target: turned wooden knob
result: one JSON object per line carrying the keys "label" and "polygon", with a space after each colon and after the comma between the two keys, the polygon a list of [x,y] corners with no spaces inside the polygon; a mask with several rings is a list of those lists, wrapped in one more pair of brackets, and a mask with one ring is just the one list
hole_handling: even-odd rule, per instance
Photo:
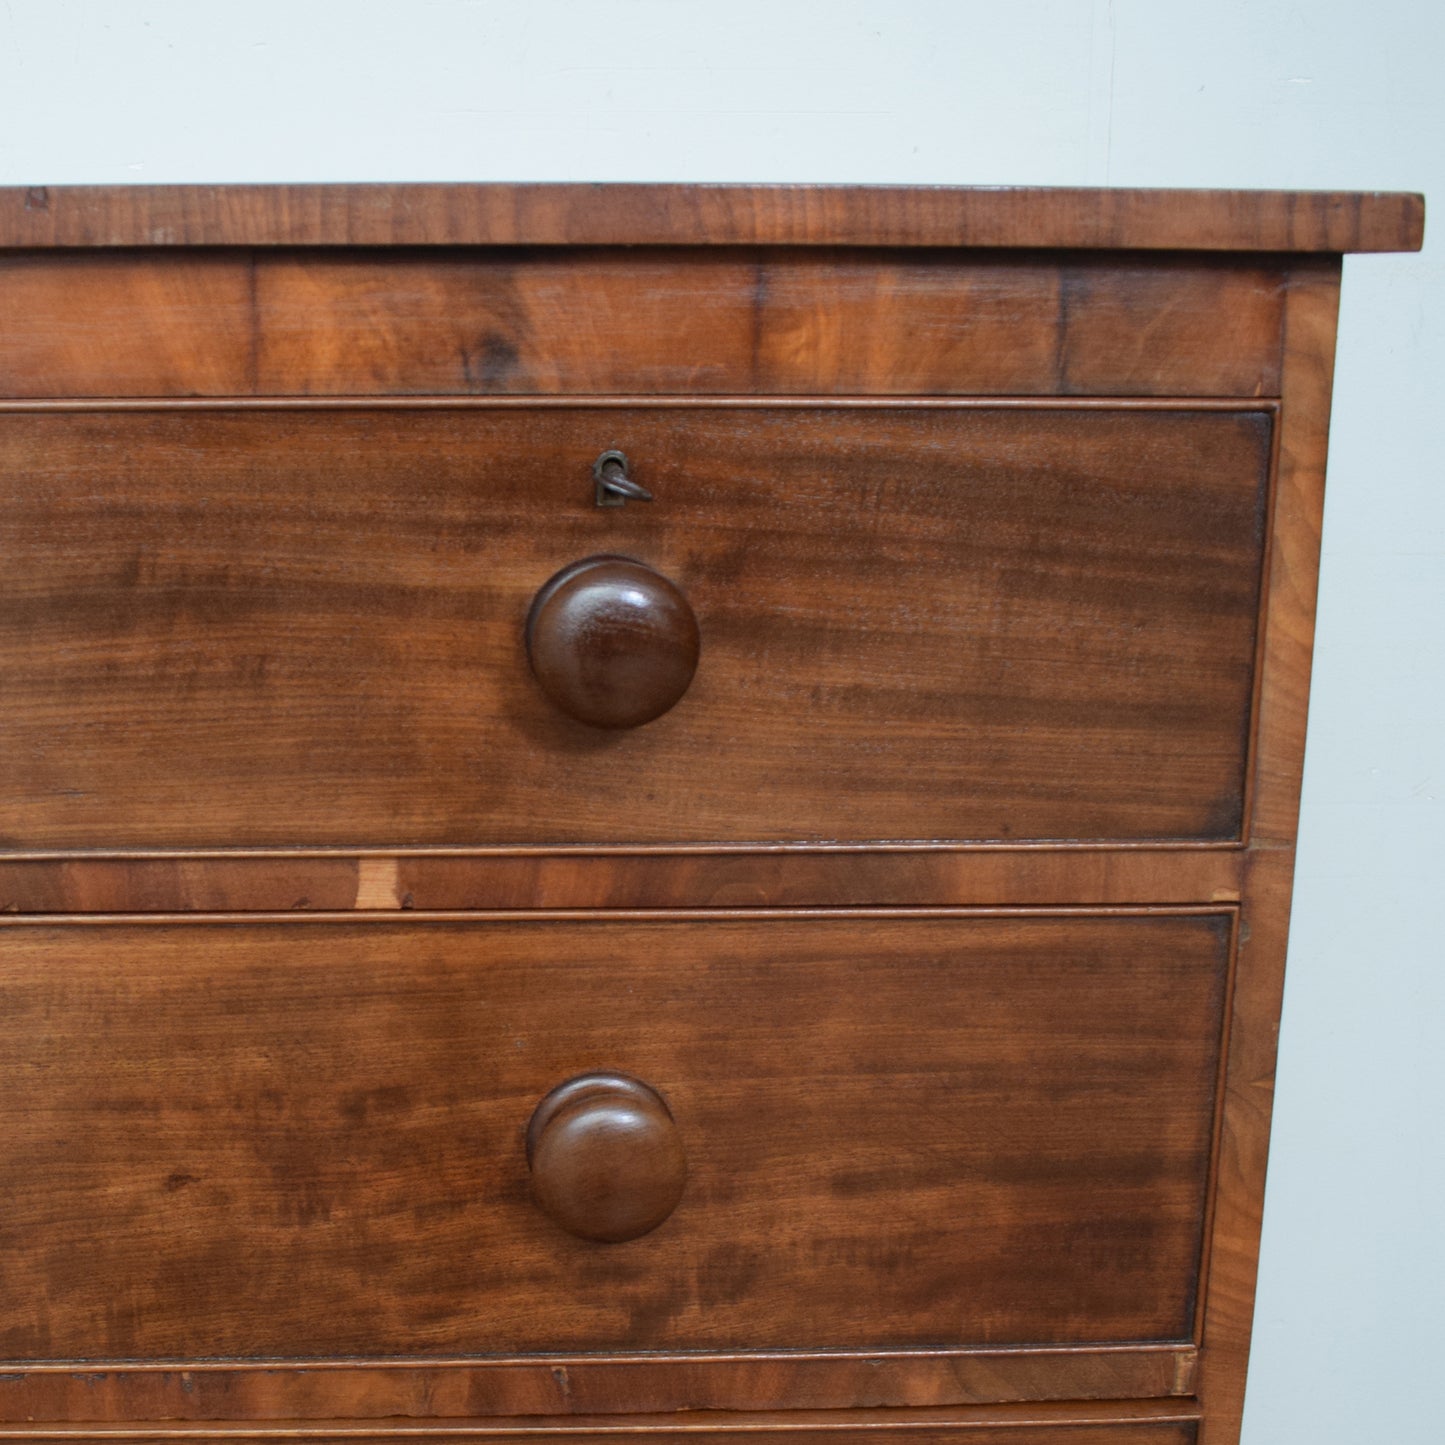
{"label": "turned wooden knob", "polygon": [[545,693],[563,712],[580,721],[600,728],[632,728],[655,719],[675,705],[686,691],[696,670],[700,643],[697,621],[688,600],[670,580],[641,563],[617,556],[597,556],[575,563],[554,576],[536,594],[525,629],[530,666]]}
{"label": "turned wooden knob", "polygon": [[536,1202],[555,1223],[580,1238],[619,1243],[651,1232],[672,1213],[681,1196],[687,1175],[686,1159],[675,1122],[664,1100],[649,1086],[622,1075],[592,1074],[571,1080],[550,1092],[535,1109],[527,1132],[527,1155]]}

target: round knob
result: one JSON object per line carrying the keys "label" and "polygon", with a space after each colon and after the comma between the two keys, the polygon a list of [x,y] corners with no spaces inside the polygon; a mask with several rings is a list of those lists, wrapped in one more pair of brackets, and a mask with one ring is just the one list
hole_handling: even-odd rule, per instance
{"label": "round knob", "polygon": [[672,582],[644,564],[617,556],[597,556],[575,563],[555,575],[536,594],[525,629],[530,666],[545,693],[563,711],[579,721],[601,728],[631,728],[647,723],[671,709],[685,693],[696,670],[700,643],[697,621],[688,600]]}
{"label": "round knob", "polygon": [[555,1223],[576,1236],[605,1243],[631,1240],[652,1231],[672,1213],[681,1196],[687,1175],[686,1159],[675,1122],[664,1100],[649,1086],[621,1075],[593,1074],[571,1080],[550,1092],[535,1109],[527,1132],[527,1157],[537,1204]]}

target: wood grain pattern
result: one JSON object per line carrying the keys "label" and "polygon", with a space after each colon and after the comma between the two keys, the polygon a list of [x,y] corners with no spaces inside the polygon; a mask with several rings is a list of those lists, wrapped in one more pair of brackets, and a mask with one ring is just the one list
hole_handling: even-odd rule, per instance
{"label": "wood grain pattern", "polygon": [[[320,1434],[311,1431],[278,1433],[251,1430],[198,1434],[162,1428],[140,1429],[119,1434],[109,1430],[27,1430],[23,1436],[0,1429],[0,1440],[22,1438],[26,1440],[64,1439],[74,1445],[93,1445],[122,1438],[129,1445],[147,1445],[194,1440],[315,1440],[337,1445],[392,1445],[403,1440],[442,1439],[462,1445],[480,1441],[536,1438],[530,1435],[508,1435],[489,1430],[428,1430],[424,1433],[335,1430]],[[1196,1438],[1193,1427],[1182,1422],[1168,1425],[1053,1427],[1007,1427],[965,1426],[938,1432],[912,1434],[925,1445],[945,1445],[957,1439],[977,1445],[1192,1445]],[[741,1437],[721,1435],[722,1440],[743,1438],[775,1445],[798,1438],[800,1433],[791,1430],[770,1435],[758,1431]],[[569,1442],[597,1441],[599,1434],[582,1431],[550,1433],[546,1438]],[[826,1439],[860,1440],[877,1439],[877,1434],[862,1427],[856,1435],[830,1434]],[[670,1441],[696,1438],[680,1428],[670,1433],[658,1432],[648,1438]],[[610,1432],[602,1438],[618,1438]]]}
{"label": "wood grain pattern", "polygon": [[[811,1348],[854,1350],[1189,1341],[1193,1320],[1232,916],[1226,911],[1182,915],[727,919],[663,922],[65,925],[11,923],[0,929],[0,1114],[7,1139],[0,1252],[10,1304],[0,1325],[0,1355],[10,1360]],[[596,1245],[561,1232],[532,1202],[521,1140],[534,1106],[553,1086],[584,1072],[613,1070],[646,1080],[669,1100],[690,1164],[682,1203],[656,1232],[625,1245]]]}
{"label": "wood grain pattern", "polygon": [[249,262],[243,253],[220,251],[204,254],[177,254],[164,265],[129,253],[45,256],[38,254],[0,255],[0,396],[245,395],[254,389],[255,349],[251,323],[252,280]]}
{"label": "wood grain pattern", "polygon": [[26,858],[0,856],[0,913],[128,913],[503,909],[984,905],[1006,900],[1022,905],[1238,902],[1244,858],[1238,849],[1131,848],[834,850],[552,853],[526,850],[513,854],[222,855]]}
{"label": "wood grain pattern", "polygon": [[[897,407],[478,408],[449,411],[14,413],[0,418],[0,483],[12,535],[0,636],[1,837],[12,848],[922,839],[1236,839],[1241,826],[1271,425],[1268,410],[938,405]],[[662,719],[623,735],[592,729],[560,715],[535,684],[523,653],[523,624],[536,589],[566,563],[603,551],[633,556],[669,576],[688,597],[702,628],[702,663],[684,700]],[[592,506],[590,467],[600,448],[619,444],[657,501],[610,511]]]}
{"label": "wood grain pattern", "polygon": [[766,186],[613,184],[367,184],[359,185],[13,187],[0,189],[0,247],[271,245],[855,245],[1331,252],[1418,250],[1423,240],[1424,202],[1417,194],[1344,192],[1149,190],[1017,187]]}
{"label": "wood grain pattern", "polygon": [[1314,624],[1340,271],[1339,262],[1322,261],[1300,266],[1291,281],[1286,314],[1286,401],[1281,418],[1277,491],[1273,519],[1252,810],[1254,841],[1247,855],[1238,983],[1234,994],[1210,1261],[1200,1389],[1207,1410],[1200,1445],[1235,1445],[1239,1434],[1253,1310],[1302,773]]}
{"label": "wood grain pattern", "polygon": [[1112,258],[939,252],[622,250],[469,250],[438,253],[354,251],[0,254],[0,397],[94,396],[618,394],[629,395],[1276,395],[1284,272],[1279,264],[1200,257]]}
{"label": "wood grain pattern", "polygon": [[1111,264],[1083,256],[1063,265],[1051,257],[859,252],[568,252],[551,255],[485,252],[437,259],[360,253],[295,253],[257,266],[258,390],[271,393],[513,393],[848,394],[1271,395],[1277,392],[1281,270],[1264,265],[1234,268],[1198,258]]}
{"label": "wood grain pattern", "polygon": [[618,1074],[587,1073],[561,1083],[538,1104],[527,1127],[526,1152],[534,1202],[560,1227],[582,1239],[618,1244],[639,1238],[661,1225],[674,1212],[687,1184],[687,1162],[681,1134],[664,1098],[644,1083]]}
{"label": "wood grain pattern", "polygon": [[682,700],[696,672],[700,643],[697,619],[685,595],[670,580],[647,566],[623,557],[602,554],[570,564],[539,588],[529,609],[524,631],[526,653],[533,676],[556,708],[566,716],[598,728],[632,729],[654,721]]}
{"label": "wood grain pattern", "polygon": [[[385,1439],[401,1420],[409,1429],[473,1431],[489,1419],[524,1419],[592,1415],[594,1432],[620,1414],[608,1433],[625,1437],[638,1431],[637,1410],[669,1412],[673,1425],[708,1424],[702,1411],[786,1411],[786,1429],[805,1427],[810,1410],[868,1427],[879,1420],[880,1401],[905,1400],[911,1410],[966,1410],[981,1424],[1025,1425],[1188,1415],[1192,1382],[1195,1351],[1191,1347],[1115,1349],[952,1351],[858,1355],[793,1351],[769,1354],[605,1357],[548,1355],[518,1360],[221,1363],[191,1360],[163,1365],[110,1362],[85,1367],[17,1365],[0,1374],[0,1421],[211,1421],[218,1430],[260,1431],[273,1422],[283,1437],[302,1422],[324,1435],[341,1413]],[[881,1424],[898,1423],[898,1412],[884,1410]]]}
{"label": "wood grain pattern", "polygon": [[[428,1421],[407,1419],[401,1431],[406,1437],[451,1436],[467,1440],[611,1435],[629,1438],[724,1436],[745,1438],[792,1433],[822,1441],[836,1435],[923,1437],[962,1431],[1056,1427],[1155,1426],[1193,1426],[1198,1409],[1185,1400],[1143,1400],[1050,1402],[932,1407],[882,1408],[866,1412],[805,1410],[693,1411],[684,1413],[619,1413],[470,1417]],[[162,1439],[173,1430],[183,1438],[204,1439],[230,1434],[260,1438],[349,1438],[354,1431],[374,1440],[388,1438],[373,1422],[339,1419],[292,1421],[272,1419],[247,1423],[230,1419],[154,1425]],[[209,1373],[235,1373],[234,1367],[200,1365],[192,1372],[197,1381]],[[34,1427],[43,1439],[74,1427],[38,1422]],[[0,1424],[0,1439],[16,1439],[16,1431]],[[150,1373],[149,1367],[123,1369],[117,1373]]]}
{"label": "wood grain pattern", "polygon": [[[0,935],[1,1439],[493,1440],[904,1438],[928,1445],[1237,1445],[1248,1354],[1307,700],[1340,252],[1420,248],[1418,195],[915,188],[513,185],[0,189]],[[679,582],[702,623],[701,671],[668,716],[607,741],[554,715],[527,674],[521,628],[532,593],[561,566],[600,551],[633,555]],[[535,1103],[563,1078],[601,1069],[649,1079],[674,1111],[689,1170],[675,1213],[645,1238],[603,1246],[564,1235],[530,1201],[523,1134]],[[617,444],[660,501],[598,514],[587,468]]]}
{"label": "wood grain pattern", "polygon": [[1049,1406],[882,1410],[866,1414],[837,1412],[693,1412],[668,1416],[572,1417],[557,1419],[481,1419],[394,1423],[380,1428],[365,1421],[243,1423],[235,1421],[138,1426],[121,1432],[105,1427],[30,1426],[24,1436],[0,1423],[0,1440],[66,1440],[83,1443],[122,1439],[141,1445],[223,1439],[326,1442],[330,1445],[354,1445],[433,1439],[473,1445],[483,1442],[595,1442],[607,1438],[655,1442],[660,1445],[715,1437],[726,1445],[779,1445],[789,1440],[809,1445],[849,1445],[894,1438],[924,1445],[1084,1445],[1195,1445],[1196,1418],[1176,1407],[1150,1402],[1099,1407],[1077,1402],[1063,1412]]}
{"label": "wood grain pattern", "polygon": [[[502,1431],[487,1428],[429,1429],[422,1433],[394,1430],[383,1433],[370,1429],[280,1432],[249,1429],[199,1434],[161,1427],[128,1431],[123,1436],[109,1430],[73,1431],[30,1430],[22,1437],[0,1428],[0,1439],[44,1440],[62,1438],[74,1445],[93,1445],[122,1438],[129,1445],[155,1445],[196,1440],[309,1440],[341,1445],[396,1445],[403,1440],[438,1439],[463,1445],[484,1441],[536,1440],[536,1432]],[[923,1445],[948,1445],[957,1440],[969,1445],[1194,1445],[1197,1436],[1191,1422],[1178,1421],[1164,1424],[992,1425],[959,1424],[945,1429],[913,1430],[903,1437]],[[774,1431],[713,1431],[708,1434],[724,1441],[744,1440],[764,1445],[819,1438],[842,1445],[858,1445],[880,1437],[861,1420],[854,1429],[820,1432],[787,1428]],[[562,1442],[587,1442],[619,1438],[615,1433],[568,1429],[547,1432],[543,1439]],[[699,1432],[678,1424],[672,1430],[651,1432],[646,1438],[667,1444],[697,1438]]]}

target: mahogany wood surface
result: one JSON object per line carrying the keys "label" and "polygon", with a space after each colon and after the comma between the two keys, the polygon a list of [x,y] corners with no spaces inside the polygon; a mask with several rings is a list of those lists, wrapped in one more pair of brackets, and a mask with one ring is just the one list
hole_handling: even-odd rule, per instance
{"label": "mahogany wood surface", "polygon": [[[0,487],[11,535],[0,637],[0,836],[11,848],[984,839],[1237,839],[1241,832],[1272,425],[1271,410],[1162,406],[1002,407],[958,404],[886,407],[490,407],[422,410],[34,412],[0,416]],[[523,630],[536,590],[560,568],[600,552],[621,553],[664,573],[687,598],[701,631],[701,664],[682,702],[655,722],[620,734],[577,723],[554,707],[528,668]],[[591,462],[608,446],[623,446],[656,501],[609,510],[592,504]]]}
{"label": "mahogany wood surface", "polygon": [[1282,410],[1266,615],[1252,812],[1254,843],[1247,856],[1238,979],[1231,1001],[1231,1022],[1211,1249],[1200,1390],[1207,1409],[1200,1445],[1234,1445],[1240,1428],[1254,1299],[1305,740],[1340,274],[1338,260],[1320,260],[1295,271],[1287,300],[1285,343],[1286,400]]}
{"label": "mahogany wood surface", "polygon": [[266,853],[21,857],[0,855],[0,913],[133,913],[516,909],[713,907],[985,905],[1005,900],[1024,905],[1238,902],[1245,858],[1239,849],[1143,848],[940,848],[816,850],[566,851],[329,854]]}
{"label": "mahogany wood surface", "polygon": [[1192,1419],[1151,1409],[1146,1413],[1108,1411],[1112,1419],[1091,1410],[1081,1419],[1038,1418],[1040,1413],[988,1410],[960,1417],[956,1411],[876,1412],[872,1416],[835,1419],[800,1413],[802,1419],[727,1417],[705,1414],[630,1419],[622,1424],[589,1421],[531,1422],[479,1420],[383,1427],[333,1421],[322,1425],[294,1422],[264,1426],[218,1423],[209,1427],[159,1425],[121,1433],[113,1427],[69,1428],[31,1427],[22,1435],[0,1424],[0,1440],[66,1440],[84,1445],[121,1439],[136,1445],[208,1440],[320,1441],[332,1445],[394,1445],[405,1440],[443,1440],[459,1445],[540,1441],[561,1445],[627,1437],[670,1445],[716,1438],[728,1445],[781,1445],[790,1440],[812,1445],[861,1445],[881,1439],[898,1439],[927,1445],[1083,1445],[1196,1445],[1196,1425]]}
{"label": "mahogany wood surface", "polygon": [[40,247],[262,245],[349,246],[382,245],[864,245],[1328,252],[1419,250],[1423,237],[1423,197],[1406,193],[1005,187],[915,187],[798,185],[498,184],[363,184],[356,185],[0,187],[0,247]]}
{"label": "mahogany wood surface", "polygon": [[[11,1421],[180,1421],[242,1432],[302,1420],[323,1433],[339,1418],[366,1422],[372,1434],[386,1440],[397,1421],[424,1432],[493,1417],[628,1416],[637,1411],[667,1412],[679,1426],[703,1411],[823,1411],[866,1428],[889,1401],[906,1400],[913,1409],[961,1408],[992,1423],[1062,1423],[1092,1418],[1191,1414],[1196,1350],[1168,1347],[850,1353],[791,1351],[723,1355],[543,1356],[517,1359],[261,1362],[92,1363],[85,1366],[12,1363],[0,1377],[0,1416]],[[623,1417],[609,1433],[629,1436],[637,1425]]]}
{"label": "mahogany wood surface", "polygon": [[1279,258],[1137,257],[931,251],[615,250],[280,251],[0,253],[0,397],[513,394],[730,395],[1277,395],[1284,266]]}
{"label": "mahogany wood surface", "polygon": [[622,1075],[587,1073],[561,1083],[535,1108],[526,1133],[527,1159],[535,1201],[561,1227],[581,1238],[608,1243],[624,1243],[651,1232],[672,1215],[688,1180],[686,1154],[678,1126],[664,1099],[647,1085]]}
{"label": "mahogany wood surface", "polygon": [[[0,1183],[0,1440],[451,1440],[739,1437],[975,1445],[1237,1445],[1247,1361],[1303,751],[1340,253],[1421,246],[1418,195],[916,188],[506,186],[58,188],[0,191]],[[622,733],[562,718],[527,666],[526,609],[549,576],[597,553],[621,554],[675,581],[699,621],[699,669],[672,711]],[[663,1112],[609,1098],[675,1165],[663,1210],[655,1172],[602,1150],[573,1224],[632,1199],[656,1227],[617,1244],[575,1237],[544,1214],[526,1134],[549,1090],[594,1074],[652,1090]],[[612,447],[655,500],[598,509],[592,464]]]}
{"label": "mahogany wood surface", "polygon": [[570,564],[540,588],[526,617],[525,643],[531,670],[548,698],[567,716],[593,727],[615,729],[634,728],[653,721],[676,705],[687,691],[697,668],[700,640],[697,619],[683,591],[655,570],[625,557],[602,555]]}
{"label": "mahogany wood surface", "polygon": [[[0,1358],[32,1360],[814,1348],[845,1350],[1191,1342],[1233,917],[1225,910],[1145,915],[700,917],[661,921],[76,924],[12,923],[0,929],[0,1053],[7,1060],[0,1257],[11,1303],[0,1325]],[[689,1164],[681,1202],[661,1227],[627,1244],[600,1244],[564,1233],[533,1202],[523,1138],[534,1109],[557,1083],[600,1070],[646,1081],[666,1099]]]}
{"label": "mahogany wood surface", "polygon": [[[323,1441],[330,1445],[399,1445],[403,1441],[434,1439],[468,1445],[486,1441],[528,1441],[538,1439],[538,1432],[504,1431],[485,1428],[429,1429],[421,1433],[343,1427],[321,1433],[307,1429],[292,1431],[238,1431],[194,1433],[157,1427],[122,1434],[106,1429],[59,1432],[40,1430],[18,1436],[0,1426],[0,1440],[22,1438],[28,1440],[64,1439],[75,1445],[94,1445],[109,1440],[124,1440],[129,1445],[151,1445],[192,1440],[230,1440]],[[916,1429],[901,1437],[923,1445],[948,1445],[957,1440],[969,1445],[1193,1445],[1197,1438],[1192,1422],[1178,1421],[1163,1423],[1064,1424],[1060,1425],[963,1423],[944,1428]],[[772,1430],[689,1430],[680,1421],[667,1430],[651,1432],[646,1438],[668,1445],[700,1437],[772,1445],[820,1439],[840,1445],[859,1445],[879,1439],[881,1432],[858,1422],[853,1429],[824,1432],[783,1427]],[[565,1444],[618,1438],[615,1433],[566,1428],[547,1432],[540,1438]]]}

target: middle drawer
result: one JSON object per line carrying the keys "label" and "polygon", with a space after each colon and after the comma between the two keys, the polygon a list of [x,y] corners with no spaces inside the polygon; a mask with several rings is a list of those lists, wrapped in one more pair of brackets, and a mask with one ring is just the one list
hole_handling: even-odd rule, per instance
{"label": "middle drawer", "polygon": [[[692,917],[650,921],[0,922],[1,1277],[6,1289],[0,1356],[6,1360],[465,1354],[616,1350],[881,1349],[1184,1342],[1193,1336],[1231,934],[1229,913]],[[568,1179],[557,1114],[532,1129],[537,1178],[528,1178],[528,1122],[555,1086],[589,1074],[623,1075],[653,1091],[663,1110],[621,1152],[612,1194],[658,1193],[656,1137],[677,1148],[659,1225],[629,1242],[599,1243],[558,1226],[536,1200]]]}

